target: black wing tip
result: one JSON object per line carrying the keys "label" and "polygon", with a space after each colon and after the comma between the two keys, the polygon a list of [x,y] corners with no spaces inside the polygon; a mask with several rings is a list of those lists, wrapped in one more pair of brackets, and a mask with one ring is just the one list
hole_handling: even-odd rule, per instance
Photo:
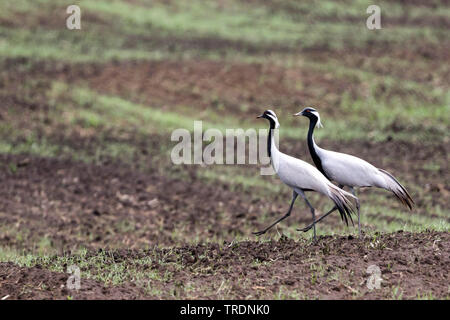
{"label": "black wing tip", "polygon": [[397,193],[393,191],[394,195],[399,199],[401,203],[410,209],[408,210],[412,210],[413,205],[415,205],[415,203],[409,193],[403,185],[391,174],[387,171],[383,169],[378,168],[379,171],[385,174],[393,180],[400,188],[402,192],[403,193]]}
{"label": "black wing tip", "polygon": [[400,193],[393,191],[393,193],[398,200],[406,207],[410,210],[412,210],[413,206],[415,204],[412,198],[407,194]]}
{"label": "black wing tip", "polygon": [[350,207],[345,204],[336,204],[340,213],[341,217],[342,220],[345,221],[346,225],[349,226],[348,219],[349,217],[352,224],[352,226],[354,226],[354,222],[352,218],[352,213],[354,213],[351,207]]}

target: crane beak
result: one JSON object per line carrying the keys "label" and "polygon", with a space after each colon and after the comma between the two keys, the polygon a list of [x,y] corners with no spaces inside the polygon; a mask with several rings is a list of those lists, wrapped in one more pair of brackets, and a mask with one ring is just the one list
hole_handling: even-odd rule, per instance
{"label": "crane beak", "polygon": [[298,116],[303,115],[303,114],[302,110],[301,112],[299,112],[295,114],[292,115],[294,116]]}
{"label": "crane beak", "polygon": [[263,114],[260,115],[255,118],[262,118],[263,116]]}

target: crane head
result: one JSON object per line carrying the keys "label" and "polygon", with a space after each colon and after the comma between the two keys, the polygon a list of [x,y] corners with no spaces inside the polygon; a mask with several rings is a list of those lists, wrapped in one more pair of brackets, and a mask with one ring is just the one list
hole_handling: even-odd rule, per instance
{"label": "crane head", "polygon": [[320,116],[317,110],[311,107],[306,107],[301,111],[293,115],[295,116],[299,116],[301,115],[306,117],[310,119],[310,121],[315,121],[318,128],[323,127],[322,123],[321,122]]}
{"label": "crane head", "polygon": [[278,121],[278,119],[275,113],[271,110],[265,110],[264,113],[256,117],[259,118],[263,118],[268,119],[271,125],[271,128],[278,129],[280,125]]}

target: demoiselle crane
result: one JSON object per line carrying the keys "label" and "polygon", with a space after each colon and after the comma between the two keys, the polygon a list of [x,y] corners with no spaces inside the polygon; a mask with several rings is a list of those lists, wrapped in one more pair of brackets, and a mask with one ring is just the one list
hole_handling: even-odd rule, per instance
{"label": "demoiselle crane", "polygon": [[299,194],[304,199],[312,214],[314,231],[314,241],[316,241],[315,214],[315,210],[305,196],[305,191],[316,191],[330,198],[335,204],[341,215],[341,218],[348,224],[348,216],[353,223],[351,215],[354,212],[351,203],[346,197],[356,198],[356,197],[334,185],[317,169],[308,163],[285,154],[279,151],[275,143],[274,136],[274,130],[280,127],[276,114],[271,110],[267,110],[262,114],[256,118],[264,118],[268,120],[270,124],[267,145],[268,156],[270,157],[272,166],[280,179],[293,190],[292,200],[289,209],[287,213],[265,229],[254,233],[256,235],[262,235],[278,223],[286,218],[290,215],[295,201]]}
{"label": "demoiselle crane", "polygon": [[[397,180],[392,174],[382,169],[377,168],[363,159],[350,155],[327,150],[321,148],[315,143],[313,135],[315,127],[320,127],[322,126],[319,114],[315,108],[307,107],[293,116],[304,116],[310,119],[309,130],[307,136],[308,147],[313,161],[315,165],[322,174],[331,181],[335,181],[341,188],[348,186],[355,197],[356,195],[355,188],[362,187],[376,187],[385,189],[392,192],[403,204],[411,210],[414,202],[408,192]],[[360,213],[360,203],[357,198],[356,203],[358,218],[358,224],[359,234],[361,234]],[[337,209],[336,206],[316,221],[318,222]],[[313,226],[312,224],[299,231],[307,231]]]}

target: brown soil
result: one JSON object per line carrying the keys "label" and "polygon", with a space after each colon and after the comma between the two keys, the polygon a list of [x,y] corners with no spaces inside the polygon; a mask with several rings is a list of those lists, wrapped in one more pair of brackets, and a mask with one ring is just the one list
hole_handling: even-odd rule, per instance
{"label": "brown soil", "polygon": [[[254,114],[261,111],[261,107],[269,105],[281,105],[292,108],[308,103],[314,103],[328,107],[337,104],[341,92],[345,91],[352,95],[357,95],[357,87],[349,81],[335,78],[331,74],[318,72],[301,68],[285,68],[274,65],[258,64],[228,63],[204,60],[200,61],[161,61],[109,63],[105,65],[74,65],[47,63],[34,64],[32,68],[23,73],[13,70],[26,63],[26,59],[13,59],[5,62],[3,71],[7,73],[3,81],[5,89],[19,85],[23,80],[46,76],[42,79],[57,79],[71,83],[86,83],[94,90],[107,94],[112,94],[141,103],[167,110],[183,106],[193,106],[196,110],[215,109],[222,112],[232,112],[236,114]],[[320,104],[318,94],[323,100]],[[302,84],[301,89],[295,86]]]}
{"label": "brown soil", "polygon": [[[317,244],[283,239],[263,243],[249,242],[189,245],[169,249],[133,250],[125,249],[106,252],[113,259],[112,263],[127,262],[147,272],[152,270],[162,273],[168,272],[172,275],[170,281],[151,281],[152,289],[164,291],[162,298],[189,298],[214,299],[228,297],[241,299],[248,298],[299,298],[342,299],[362,298],[366,299],[393,298],[412,299],[425,296],[440,299],[449,297],[450,237],[448,233],[428,232],[416,234],[399,231],[393,234],[379,235],[377,239],[371,238],[356,239],[351,237],[322,237]],[[91,280],[81,279],[82,290],[78,292],[68,291],[65,287],[68,275],[47,271],[39,265],[33,268],[21,268],[9,263],[1,263],[0,268],[0,297],[8,296],[20,299],[39,298],[66,299],[68,295],[76,299],[93,298],[151,298],[138,289],[133,281],[114,287],[106,287]],[[366,285],[371,274],[366,270],[372,265],[379,267],[381,272],[380,288],[370,290]],[[133,259],[150,258],[153,263],[145,265],[133,264]],[[81,274],[88,271],[97,272],[93,265],[90,270],[82,269]],[[99,253],[95,251],[87,254],[94,256]],[[52,259],[46,263],[52,264]]]}
{"label": "brown soil", "polygon": [[[176,249],[175,254],[181,255],[181,259],[187,270],[207,268],[205,272],[194,278],[195,281],[209,282],[212,276],[230,280],[230,288],[238,288],[244,279],[249,279],[248,287],[233,293],[240,298],[251,296],[262,298],[277,292],[281,285],[288,290],[297,290],[300,296],[327,299],[340,299],[355,296],[372,299],[391,296],[391,287],[399,286],[402,290],[405,298],[414,298],[416,294],[431,291],[435,297],[445,297],[449,295],[448,267],[450,234],[433,232],[420,234],[405,233],[400,231],[394,234],[380,236],[378,243],[366,238],[362,240],[344,237],[324,237],[315,245],[283,239],[277,242],[262,243],[246,242],[221,248],[217,245],[201,245]],[[380,267],[383,280],[382,289],[371,291],[366,287],[367,271],[368,265],[376,265]],[[190,279],[181,272],[180,279],[184,283]],[[332,275],[339,273],[338,280],[334,280]],[[199,298],[208,298],[199,292]],[[255,262],[268,265],[255,266]],[[171,259],[170,254],[167,259]]]}
{"label": "brown soil", "polygon": [[[255,64],[227,66],[216,62],[192,62],[185,65],[175,62],[127,63],[102,65],[74,65],[41,63],[25,73],[20,71],[20,66],[27,63],[26,59],[5,62],[0,95],[5,103],[0,111],[0,118],[24,132],[31,131],[53,144],[65,146],[94,155],[99,146],[106,142],[122,142],[136,147],[138,154],[126,165],[104,159],[97,165],[89,165],[65,159],[43,159],[27,155],[15,156],[1,156],[0,189],[6,197],[0,204],[0,216],[8,226],[14,226],[13,230],[29,230],[20,237],[1,234],[0,243],[20,248],[35,248],[40,240],[48,238],[58,248],[86,246],[90,248],[127,246],[139,248],[154,244],[175,245],[184,236],[193,236],[203,240],[216,236],[231,240],[237,235],[245,236],[264,226],[258,214],[262,211],[272,212],[273,217],[283,214],[287,207],[288,191],[272,196],[270,201],[255,198],[248,192],[233,190],[226,184],[217,184],[212,188],[197,179],[198,170],[208,170],[192,166],[171,168],[168,172],[180,177],[176,179],[164,175],[160,170],[160,165],[151,155],[153,149],[159,150],[162,141],[169,141],[169,137],[159,136],[142,138],[131,131],[122,134],[98,129],[102,133],[81,131],[75,126],[69,129],[53,125],[47,114],[51,109],[46,94],[51,82],[43,78],[29,88],[22,86],[23,81],[36,81],[37,75],[46,75],[50,79],[58,78],[70,82],[86,79],[97,90],[128,96],[132,92],[142,92],[150,101],[161,102],[165,99],[177,104],[181,101],[188,103],[202,103],[201,99],[190,93],[190,86],[183,92],[169,88],[182,85],[180,74],[184,75],[192,85],[197,82],[203,86],[205,92],[216,86],[221,95],[238,100],[240,92],[255,94],[252,101],[260,99],[255,92],[261,90],[279,98],[281,92],[290,93],[289,86],[283,87],[279,83],[291,77],[289,70]],[[367,141],[353,141],[346,143],[324,140],[318,142],[325,148],[357,155],[393,173],[409,188],[420,186],[419,191],[412,193],[417,205],[413,214],[428,215],[427,205],[439,205],[445,210],[449,209],[448,160],[450,144],[417,144],[390,140],[379,143]],[[281,150],[310,161],[305,141],[283,141]],[[313,87],[316,80],[333,88],[337,83],[325,75],[307,74],[305,82]],[[289,225],[309,223],[310,217],[300,205],[299,213],[284,223]],[[261,85],[253,84],[257,77],[275,76],[279,82],[270,80]],[[401,207],[389,193],[383,193],[389,206]],[[342,226],[338,218],[333,216],[323,222],[338,227]],[[439,170],[425,170],[424,165],[431,161],[438,165]],[[11,108],[18,111],[19,123],[8,114]],[[317,206],[325,209],[328,205],[326,199],[321,199]],[[165,98],[158,90],[167,89]],[[257,168],[243,168],[247,173]],[[146,73],[150,74],[148,82],[144,81]],[[248,110],[246,114],[255,114],[256,110]],[[238,67],[250,72],[240,73]],[[160,80],[168,78],[170,85]],[[224,76],[215,76],[216,71]],[[393,128],[394,131],[408,128]]]}
{"label": "brown soil", "polygon": [[[51,299],[65,299],[88,300],[96,299],[100,300],[109,299],[144,299],[144,291],[131,282],[121,286],[107,286],[100,282],[88,279],[82,279],[82,285],[79,290],[67,288],[67,282],[70,274],[54,272],[44,269],[40,266],[30,267],[32,268],[20,267],[10,262],[5,263],[0,263],[0,299],[2,298],[10,300],[15,299],[36,300]],[[150,295],[145,298],[152,298]]]}
{"label": "brown soil", "polygon": [[[340,81],[328,75],[301,69],[287,69],[272,65],[250,64],[226,64],[212,61],[158,62],[138,62],[110,63],[106,65],[69,65],[62,63],[33,63],[30,70],[22,71],[22,66],[28,63],[28,59],[12,59],[3,64],[0,96],[5,102],[0,110],[0,119],[12,123],[8,111],[12,107],[23,121],[15,127],[24,131],[31,130],[53,143],[92,153],[104,142],[112,140],[136,146],[140,153],[131,166],[102,159],[102,165],[89,165],[63,159],[44,159],[27,156],[2,156],[1,188],[6,197],[0,204],[0,217],[17,230],[25,229],[29,232],[18,238],[1,235],[0,243],[21,248],[31,248],[43,238],[49,238],[57,248],[85,246],[92,248],[127,245],[138,248],[157,243],[172,245],[179,242],[174,235],[192,235],[205,240],[218,235],[231,241],[236,235],[248,235],[249,231],[263,227],[257,212],[270,210],[277,217],[286,210],[286,192],[272,196],[273,205],[262,199],[254,199],[251,194],[229,189],[227,184],[219,184],[212,188],[197,179],[197,167],[176,167],[171,172],[184,178],[174,179],[163,175],[150,156],[153,148],[158,149],[162,139],[169,141],[168,137],[158,136],[146,142],[131,132],[126,132],[127,138],[119,138],[116,133],[102,131],[102,135],[81,133],[72,128],[53,127],[47,114],[50,108],[46,92],[50,86],[50,80],[59,79],[72,83],[84,80],[95,90],[133,99],[141,94],[144,103],[164,109],[184,105],[191,105],[203,109],[220,106],[204,98],[214,96],[213,91],[226,102],[227,110],[252,116],[261,110],[261,104],[276,104],[283,97],[289,97],[288,108],[296,108],[318,93],[313,91],[319,82],[329,96],[339,99],[341,91],[358,88],[351,82]],[[429,196],[433,205],[439,205],[446,210],[449,202],[448,165],[449,143],[423,145],[389,140],[384,142],[356,141],[345,143],[323,140],[319,144],[325,148],[357,155],[393,173],[407,186],[420,186],[420,191],[412,194],[418,204],[414,214],[428,215]],[[304,141],[286,141],[281,144],[281,150],[309,161],[308,151]],[[291,218],[286,224],[309,222],[309,214],[300,214],[300,218]],[[431,172],[423,166],[432,160],[440,168]],[[296,89],[289,83],[301,80],[306,89]],[[340,226],[340,221],[332,217],[324,222]],[[240,106],[243,101],[249,103],[249,110],[242,110]],[[24,81],[35,81],[31,88],[22,85]],[[389,205],[398,205],[388,193]],[[18,168],[17,172],[10,171],[10,163]],[[409,129],[393,127],[392,131],[401,131]],[[332,115],[334,109],[331,104],[327,112]],[[326,207],[326,200],[320,201],[319,206]],[[140,169],[142,162],[148,165]]]}
{"label": "brown soil", "polygon": [[[71,65],[60,63],[46,63],[32,64],[31,70],[20,71],[21,66],[29,62],[27,59],[11,59],[2,64],[3,75],[0,79],[0,85],[5,92],[24,91],[16,89],[25,81],[40,79],[42,96],[27,100],[28,90],[13,97],[9,96],[2,98],[11,104],[25,105],[32,109],[43,107],[47,101],[44,90],[51,80],[57,80],[89,86],[93,90],[106,94],[117,95],[135,102],[166,110],[176,110],[184,106],[192,106],[201,117],[201,110],[215,110],[219,113],[232,113],[240,117],[244,114],[252,117],[268,106],[281,107],[290,113],[298,110],[299,106],[308,105],[317,106],[330,117],[342,112],[338,106],[342,105],[343,92],[353,98],[364,99],[369,88],[366,83],[350,78],[335,77],[332,72],[323,72],[306,67],[287,68],[271,64],[258,64],[228,63],[204,60],[178,61],[123,62],[103,64]],[[394,62],[378,64],[376,58],[379,50],[360,52],[356,50],[350,53],[338,52],[336,56],[325,53],[311,52],[315,59],[334,59],[337,55],[344,65],[372,71],[381,76],[388,75],[401,79],[418,81],[432,85],[446,87],[447,72],[440,70],[441,61],[447,58],[437,59],[434,65],[436,69],[430,68],[431,62],[427,67],[413,66],[407,70],[397,67]],[[415,97],[421,101],[435,104],[439,102],[416,91],[393,86],[387,90],[381,83],[375,90],[376,96],[383,99]],[[401,54],[398,59],[402,60],[409,59]]]}
{"label": "brown soil", "polygon": [[[171,178],[156,170],[160,163],[153,163],[150,157],[152,144],[148,143],[137,150],[146,151],[136,155],[133,166],[104,158],[98,165],[80,163],[65,159],[37,158],[29,155],[1,156],[0,189],[4,197],[0,204],[0,217],[5,225],[12,226],[14,230],[28,230],[20,238],[9,236],[7,232],[0,236],[0,244],[21,248],[35,249],[41,239],[48,238],[54,247],[64,249],[84,246],[89,248],[118,247],[125,245],[132,248],[140,248],[156,244],[172,245],[178,243],[180,238],[194,236],[205,241],[216,236],[231,240],[237,235],[245,236],[262,227],[258,212],[270,211],[274,217],[282,215],[286,209],[288,188],[283,193],[270,196],[270,201],[253,196],[248,190],[231,189],[226,183],[215,183],[214,188],[198,179],[199,170],[209,170],[193,166],[178,166],[165,171],[181,178]],[[444,210],[448,210],[450,186],[442,184],[448,171],[444,160],[441,168],[433,173],[422,168],[431,156],[445,159],[449,147],[441,146],[417,146],[411,143],[386,142],[382,143],[356,142],[338,145],[324,141],[322,145],[350,153],[356,152],[376,165],[396,174],[407,185],[424,185],[420,193],[412,192],[417,205],[413,212],[404,214],[429,215],[428,205],[440,205]],[[95,150],[101,141],[77,137],[76,140],[59,140],[57,144],[70,146],[74,150]],[[310,217],[299,204],[294,216],[282,223],[288,225],[309,223]],[[283,150],[291,154],[297,154],[308,160],[306,147],[298,141],[287,150],[281,146]],[[383,192],[388,205],[404,210],[391,194]],[[337,216],[324,221],[341,229],[342,225]],[[321,209],[329,206],[326,200],[321,198],[317,204]],[[243,170],[258,170],[247,165]],[[139,139],[129,138],[138,143]],[[401,157],[403,161],[394,161]]]}

